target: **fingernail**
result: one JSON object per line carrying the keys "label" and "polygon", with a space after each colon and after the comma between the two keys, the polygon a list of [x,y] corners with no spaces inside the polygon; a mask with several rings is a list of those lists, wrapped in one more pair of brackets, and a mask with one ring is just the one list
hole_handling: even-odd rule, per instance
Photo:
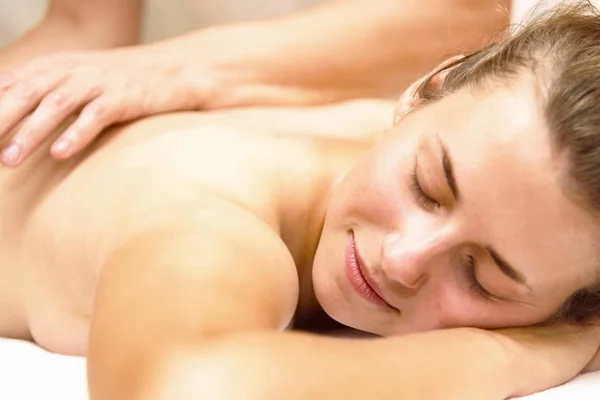
{"label": "fingernail", "polygon": [[2,162],[5,164],[9,165],[13,165],[17,164],[20,158],[21,154],[21,148],[22,147],[17,144],[11,144],[10,146],[5,149],[2,153]]}
{"label": "fingernail", "polygon": [[71,150],[71,141],[67,139],[60,139],[53,145],[52,149],[52,153],[59,156],[63,157],[67,157],[69,154]]}

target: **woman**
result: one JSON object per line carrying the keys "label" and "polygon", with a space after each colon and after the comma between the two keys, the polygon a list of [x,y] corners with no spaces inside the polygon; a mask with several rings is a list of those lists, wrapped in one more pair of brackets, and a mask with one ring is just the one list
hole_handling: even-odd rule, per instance
{"label": "woman", "polygon": [[[499,399],[524,394],[564,382],[585,368],[595,369],[600,333],[593,323],[598,315],[597,215],[598,119],[600,16],[581,5],[532,24],[509,40],[448,64],[410,89],[397,108],[394,126],[385,133],[342,139],[334,135],[349,128],[354,133],[379,131],[389,104],[361,103],[310,110],[247,110],[157,117],[121,127],[94,145],[86,154],[59,165],[38,152],[23,168],[0,175],[1,241],[0,335],[31,338],[50,351],[87,355],[91,399],[259,398],[458,398]],[[352,341],[286,331],[286,327],[319,331],[328,322],[324,314],[344,325],[386,338]],[[470,327],[490,329],[542,324],[546,327],[486,331]]]}

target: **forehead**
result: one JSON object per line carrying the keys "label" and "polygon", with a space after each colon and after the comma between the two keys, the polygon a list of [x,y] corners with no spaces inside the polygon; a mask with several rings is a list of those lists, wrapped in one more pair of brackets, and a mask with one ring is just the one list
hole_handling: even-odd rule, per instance
{"label": "forehead", "polygon": [[466,226],[481,240],[490,244],[526,276],[534,290],[542,292],[564,290],[566,295],[595,279],[595,266],[592,262],[595,250],[596,224],[592,216],[573,202],[564,192],[559,180],[564,167],[560,157],[552,152],[549,134],[533,90],[500,88],[494,91],[476,92],[463,91],[447,97],[429,110],[436,117],[433,124],[419,140],[419,145],[425,153],[435,150],[435,134],[442,139],[451,155],[456,179],[461,195],[460,205],[457,210]]}

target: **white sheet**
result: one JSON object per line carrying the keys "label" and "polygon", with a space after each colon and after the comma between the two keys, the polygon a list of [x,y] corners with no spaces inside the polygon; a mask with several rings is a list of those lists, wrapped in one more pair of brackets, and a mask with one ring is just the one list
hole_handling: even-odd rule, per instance
{"label": "white sheet", "polygon": [[85,364],[85,359],[76,357],[70,357],[53,354],[45,351],[31,343],[16,340],[0,339],[0,400],[43,400],[50,399],[73,400],[87,400],[87,394]]}
{"label": "white sheet", "polygon": [[581,375],[573,380],[564,385],[542,392],[529,396],[519,398],[519,399],[536,400],[596,400],[600,399],[600,371],[598,372],[590,373]]}
{"label": "white sheet", "polygon": [[[30,343],[14,340],[0,339],[0,400],[41,400],[50,399],[73,400],[87,400],[86,378],[85,371],[85,359],[76,357],[69,357],[52,354],[45,351]],[[523,400],[600,400],[600,372],[583,375],[563,386],[530,396],[519,398]]]}

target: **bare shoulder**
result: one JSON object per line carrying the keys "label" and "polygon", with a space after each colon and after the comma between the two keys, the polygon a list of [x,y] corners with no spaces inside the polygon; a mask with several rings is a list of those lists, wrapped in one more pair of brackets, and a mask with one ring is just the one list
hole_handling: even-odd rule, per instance
{"label": "bare shoulder", "polygon": [[[215,196],[206,196],[202,205],[193,212],[174,212],[170,220],[153,224],[116,247],[106,259],[100,272],[94,313],[102,315],[104,304],[113,304],[124,301],[119,308],[124,314],[130,313],[140,317],[144,312],[151,320],[147,323],[155,323],[157,308],[161,308],[174,319],[178,310],[182,312],[180,324],[200,317],[200,322],[207,323],[209,315],[215,317],[214,325],[224,323],[226,318],[218,309],[234,306],[229,312],[241,313],[230,321],[233,329],[244,321],[251,326],[260,325],[264,328],[283,329],[289,322],[295,310],[298,293],[298,282],[293,259],[286,246],[270,226],[243,208]],[[114,307],[109,307],[107,323],[113,324],[117,316]],[[246,311],[251,311],[251,315],[241,315]],[[123,315],[125,319],[135,317]],[[136,292],[135,300],[130,297]]]}
{"label": "bare shoulder", "polygon": [[172,221],[153,225],[121,245],[108,257],[101,270],[95,296],[88,355],[90,387],[94,392],[106,393],[107,388],[130,384],[131,376],[148,376],[165,355],[184,346],[202,347],[212,338],[248,331],[285,329],[295,312],[298,293],[298,281],[292,258],[284,244],[269,226],[243,208],[218,198],[207,198],[204,206],[191,214],[175,215]]}
{"label": "bare shoulder", "polygon": [[[247,209],[276,228],[277,198],[272,189],[277,178],[293,170],[305,161],[307,142],[321,137],[337,138],[344,135],[354,138],[382,129],[390,124],[386,116],[391,106],[387,102],[369,101],[355,101],[337,105],[307,108],[268,108],[202,113],[177,113],[148,118],[116,128],[109,132],[78,160],[68,164],[42,166],[37,170],[52,171],[50,179],[44,177],[39,180],[56,181],[52,190],[37,199],[41,202],[34,215],[41,227],[51,226],[56,229],[78,226],[78,221],[86,220],[85,230],[94,235],[104,236],[102,240],[88,239],[92,243],[106,242],[109,235],[120,235],[135,231],[158,220],[169,218],[174,210],[195,210],[205,194],[216,194]],[[55,215],[62,215],[66,220],[56,226]],[[20,180],[35,181],[29,173]],[[362,127],[358,130],[356,120],[363,120]],[[358,110],[365,110],[363,117]]]}
{"label": "bare shoulder", "polygon": [[[284,292],[293,294],[297,273],[288,250],[278,235],[281,188],[275,184],[281,176],[297,185],[291,174],[302,168],[308,146],[302,145],[322,135],[335,137],[347,127],[348,106],[338,105],[311,109],[270,109],[172,114],[148,118],[114,128],[104,135],[79,157],[67,162],[52,162],[44,147],[17,171],[0,171],[0,187],[3,191],[1,231],[6,244],[11,237],[19,240],[20,246],[8,246],[10,252],[2,260],[4,265],[26,266],[30,272],[30,320],[38,320],[36,331],[50,338],[46,342],[57,348],[71,345],[75,331],[84,339],[99,274],[118,249],[130,248],[145,249],[136,254],[149,254],[167,240],[157,230],[176,232],[181,242],[173,243],[170,251],[177,255],[179,246],[189,245],[188,255],[193,253],[191,243],[203,243],[196,251],[196,257],[210,252],[202,249],[217,238],[222,238],[220,254],[244,254],[238,249],[242,244],[259,249],[268,257],[282,261],[254,276],[271,276],[276,282],[291,282]],[[50,314],[61,324],[44,325]],[[373,117],[368,124],[374,129],[377,124],[386,124]],[[243,243],[235,243],[243,238],[231,232],[246,232]],[[66,316],[65,303],[71,315]],[[262,267],[272,264],[267,259]]]}

